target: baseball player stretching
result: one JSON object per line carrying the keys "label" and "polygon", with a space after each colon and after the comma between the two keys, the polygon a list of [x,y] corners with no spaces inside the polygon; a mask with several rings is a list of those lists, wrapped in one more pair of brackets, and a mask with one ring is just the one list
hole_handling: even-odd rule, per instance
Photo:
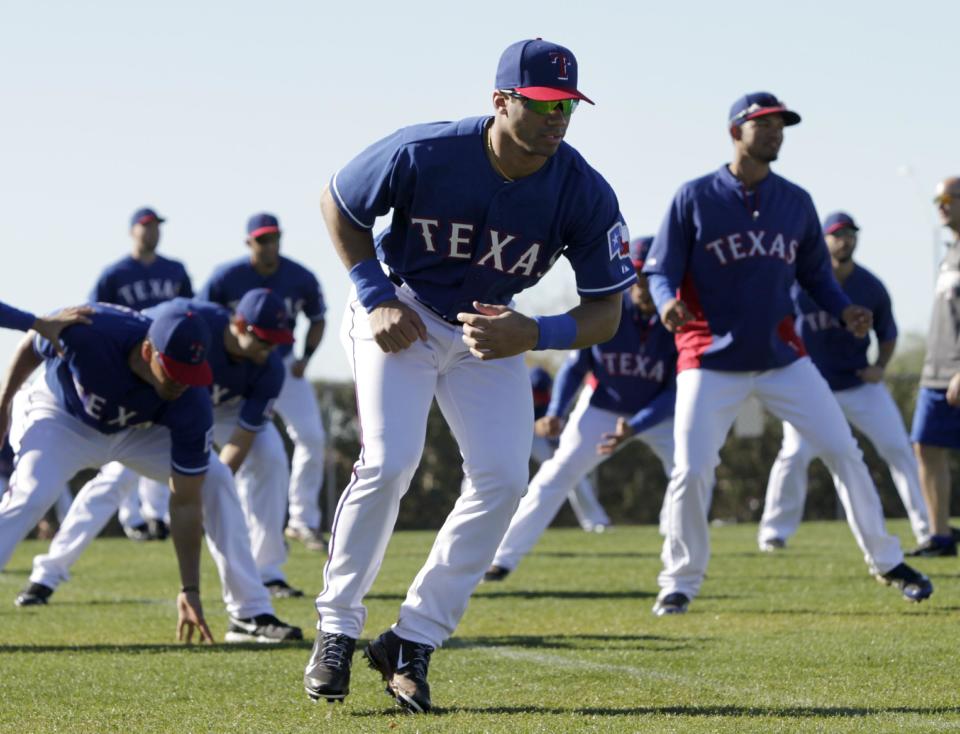
{"label": "baseball player stretching", "polygon": [[[284,380],[285,368],[274,346],[292,342],[283,301],[266,289],[254,289],[243,296],[234,315],[220,305],[177,298],[170,304],[190,310],[205,321],[213,337],[207,358],[214,376],[211,390],[214,406],[214,442],[221,447],[220,460],[233,472],[247,524],[251,549],[262,581],[274,597],[302,597],[302,592],[289,586],[282,569],[287,556],[283,532],[289,474],[285,449],[271,418],[272,406]],[[47,603],[54,589],[69,577],[69,570],[90,542],[100,533],[123,496],[135,488],[136,476],[117,461],[108,465],[78,493],[70,513],[46,553],[35,557],[29,586],[15,599],[18,606]],[[166,305],[144,310],[150,318],[161,315]]]}
{"label": "baseball player stretching", "polygon": [[287,368],[287,375],[274,408],[284,421],[288,436],[294,444],[289,491],[289,516],[286,537],[302,541],[310,550],[325,551],[326,543],[321,531],[320,494],[324,478],[324,455],[326,439],[315,392],[310,382],[304,378],[306,366],[322,340],[325,326],[325,305],[318,281],[304,266],[279,254],[281,231],[278,219],[270,213],[259,213],[248,220],[246,244],[250,251],[249,256],[225,264],[217,269],[201,291],[200,298],[234,309],[243,295],[253,288],[269,288],[283,299],[287,308],[290,329],[294,330],[298,314],[302,312],[310,322],[301,357],[295,357],[289,344],[278,348]]}
{"label": "baseball player stretching", "polygon": [[[914,533],[919,543],[926,542],[930,534],[927,513],[919,483],[917,464],[900,412],[883,382],[884,371],[896,348],[897,329],[889,296],[882,282],[871,272],[853,260],[859,229],[851,216],[843,212],[835,212],[825,219],[823,226],[834,275],[851,302],[869,309],[873,315],[873,330],[879,343],[876,362],[870,364],[867,357],[870,339],[856,337],[796,286],[792,291],[797,315],[797,331],[814,364],[826,380],[848,421],[867,436],[887,464],[894,484],[907,512]],[[802,518],[807,485],[807,469],[816,454],[810,443],[788,422],[784,422],[782,446],[771,470],[758,537],[760,550],[773,551],[785,547],[787,541],[796,531]]]}
{"label": "baseball player stretching", "polygon": [[[530,484],[485,576],[484,581],[501,580],[516,567],[545,531],[575,483],[633,437],[639,438],[651,448],[660,460],[668,478],[672,470],[676,351],[672,335],[661,325],[648,289],[646,276],[640,275],[637,281],[623,297],[620,324],[614,339],[573,353],[558,373],[555,397],[540,424],[550,434],[560,433],[560,445],[554,456],[542,465]],[[631,241],[630,256],[635,268],[640,271],[652,237]],[[565,427],[562,419],[575,391],[589,372],[593,372],[592,386],[584,389]]]}
{"label": "baseball player stretching", "polygon": [[[6,565],[15,546],[55,500],[63,484],[80,469],[118,461],[157,481],[168,477],[173,493],[170,504],[171,534],[178,559],[182,588],[177,598],[179,638],[189,641],[197,631],[201,640],[212,641],[201,607],[199,592],[200,539],[204,529],[224,586],[224,598],[230,618],[227,641],[301,639],[301,631],[273,617],[270,596],[258,577],[246,532],[236,532],[245,523],[229,470],[211,452],[213,420],[209,385],[213,376],[205,357],[212,338],[204,320],[173,303],[153,320],[126,308],[97,304],[89,324],[72,326],[61,333],[62,355],[47,339],[27,337],[18,347],[0,393],[0,435],[6,434],[6,419],[13,405],[11,441],[19,456],[8,493],[0,507],[0,568]],[[44,372],[28,391],[16,392],[28,376],[42,364]]]}
{"label": "baseball player stretching", "polygon": [[[160,225],[165,222],[152,208],[144,207],[134,212],[130,221],[132,249],[129,255],[106,267],[99,277],[89,297],[89,301],[121,305],[139,311],[179,296],[193,297],[192,283],[183,264],[178,261],[165,258],[157,253],[161,235]],[[126,494],[120,509],[119,519],[126,535],[134,540],[164,540],[167,536],[166,516],[169,494],[166,484],[141,477],[137,491]],[[124,478],[130,482],[136,481],[132,474]]]}
{"label": "baseball player stretching", "polygon": [[[491,116],[406,127],[371,146],[334,175],[320,203],[333,242],[355,285],[340,334],[353,367],[362,436],[361,454],[335,514],[324,588],[316,603],[320,617],[317,638],[303,678],[309,696],[337,701],[348,694],[351,657],[366,620],[363,598],[376,578],[401,502],[422,455],[428,411],[435,397],[459,445],[468,484],[440,531],[426,563],[412,583],[395,625],[367,645],[365,657],[387,682],[387,691],[405,708],[419,713],[431,709],[427,672],[431,653],[453,633],[527,487],[533,420],[531,389],[522,354],[529,349],[578,349],[612,338],[618,324],[622,292],[636,279],[628,259],[626,231],[613,190],[563,139],[578,100],[576,60],[568,49],[538,39],[511,44],[499,59]],[[536,283],[562,253],[575,270],[581,305],[562,315],[529,319],[508,307],[514,294]],[[374,240],[371,231],[377,217],[394,210],[390,226]]]}
{"label": "baseball player stretching", "polygon": [[801,118],[768,93],[758,92],[737,99],[730,111],[729,130],[734,146],[734,162],[679,188],[644,266],[663,324],[677,335],[678,361],[674,468],[668,488],[660,592],[653,611],[658,615],[683,612],[699,590],[709,560],[708,491],[712,485],[720,449],[744,399],[755,394],[774,415],[791,423],[810,443],[839,481],[836,486],[851,528],[872,573],[900,589],[905,598],[919,602],[932,594],[931,581],[905,564],[897,538],[886,532],[880,501],[850,428],[830,388],[811,362],[793,328],[794,316],[789,290],[796,280],[821,307],[862,338],[872,325],[870,310],[850,302],[835,280],[812,199],[803,189],[771,172],[770,164],[777,159],[785,125],[798,124]]}

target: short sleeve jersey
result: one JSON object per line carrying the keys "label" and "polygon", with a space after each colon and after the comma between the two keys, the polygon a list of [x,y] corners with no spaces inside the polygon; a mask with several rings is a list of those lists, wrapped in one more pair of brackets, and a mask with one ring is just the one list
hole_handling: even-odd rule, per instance
{"label": "short sleeve jersey", "polygon": [[203,387],[190,388],[175,401],[164,401],[151,386],[132,371],[128,362],[131,352],[146,336],[151,321],[138,312],[105,304],[95,304],[90,324],[76,324],[63,329],[60,339],[65,356],[59,356],[51,343],[38,335],[34,341],[34,349],[46,362],[46,382],[59,402],[68,413],[104,434],[114,434],[124,430],[147,427],[156,424],[166,426],[170,431],[172,468],[180,474],[199,474],[205,472],[209,463],[210,435],[213,420],[210,393]]}
{"label": "short sleeve jersey", "polygon": [[[863,381],[856,373],[868,365],[867,353],[870,345],[870,337],[857,338],[845,328],[836,317],[823,310],[799,287],[795,287],[793,293],[797,314],[797,330],[811,358],[832,389],[836,391],[848,389],[862,385]],[[870,309],[873,314],[873,330],[880,343],[896,339],[898,333],[888,292],[879,278],[862,266],[856,265],[854,269],[840,286],[853,303]]]}
{"label": "short sleeve jersey", "polygon": [[389,226],[375,238],[378,258],[411,288],[417,298],[450,321],[460,312],[473,312],[472,301],[507,305],[515,294],[535,284],[563,253],[573,267],[581,296],[600,296],[624,290],[636,279],[628,257],[629,235],[612,188],[573,148],[564,142],[536,173],[509,183],[494,172],[484,147],[484,129],[490,117],[474,117],[455,122],[431,123],[404,128],[367,148],[334,175],[329,188],[340,211],[356,228],[371,230],[377,218],[393,211]]}
{"label": "short sleeve jersey", "polygon": [[675,336],[679,352],[678,370],[698,367],[728,371],[757,371],[784,367],[806,353],[794,330],[794,307],[789,291],[796,280],[822,307],[837,318],[849,302],[834,279],[819,219],[808,192],[772,172],[749,192],[725,165],[717,171],[683,185],[676,194],[644,264],[644,273],[665,277],[669,285],[691,309],[695,318]]}
{"label": "short sleeve jersey", "polygon": [[[175,299],[172,304],[183,302],[205,321],[213,338],[207,356],[213,375],[213,383],[210,389],[215,414],[219,406],[232,405],[241,400],[239,425],[248,431],[259,432],[272,417],[274,403],[281,390],[286,372],[281,358],[276,349],[272,351],[266,362],[260,366],[249,359],[233,359],[226,350],[222,336],[230,321],[232,311],[220,305],[199,300]],[[166,306],[162,305],[143,312],[149,317]]]}
{"label": "short sleeve jersey", "polygon": [[[326,308],[319,282],[312,272],[302,265],[281,255],[278,269],[267,277],[257,272],[248,258],[240,258],[218,267],[199,293],[199,298],[226,306],[232,311],[247,292],[256,288],[267,288],[283,299],[287,310],[290,330],[295,328],[297,316],[302,312],[311,323],[324,319]],[[283,345],[276,350],[283,356],[292,351],[292,345]]]}
{"label": "short sleeve jersey", "polygon": [[953,375],[960,371],[960,242],[956,242],[949,248],[940,265],[935,286],[933,307],[927,341],[927,349],[920,382],[922,387],[938,390],[946,390]]}
{"label": "short sleeve jersey", "polygon": [[193,297],[193,292],[190,278],[182,262],[158,256],[152,263],[147,265],[129,256],[107,267],[100,276],[89,298],[91,302],[113,303],[137,310],[141,310],[178,297]]}

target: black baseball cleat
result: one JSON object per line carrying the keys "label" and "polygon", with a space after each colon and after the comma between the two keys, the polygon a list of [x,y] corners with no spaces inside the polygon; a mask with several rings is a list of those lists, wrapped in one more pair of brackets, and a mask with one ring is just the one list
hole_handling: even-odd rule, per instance
{"label": "black baseball cleat", "polygon": [[272,614],[261,614],[254,617],[241,618],[230,616],[228,629],[225,636],[225,642],[232,643],[261,643],[268,644],[299,640],[303,639],[301,628],[285,623]]}
{"label": "black baseball cleat", "polygon": [[349,692],[349,686],[352,658],[355,648],[356,640],[344,634],[322,632],[318,630],[316,640],[306,667],[303,680],[305,691],[312,700],[316,701],[322,698],[329,702],[342,701]]}
{"label": "black baseball cleat", "polygon": [[495,582],[504,580],[511,572],[511,569],[495,565],[491,565],[484,574],[482,581],[485,582]]}
{"label": "black baseball cleat", "polygon": [[31,582],[28,586],[19,592],[15,599],[15,605],[19,607],[46,605],[50,596],[51,596],[55,590],[43,584]]}
{"label": "black baseball cleat", "polygon": [[432,646],[405,640],[396,635],[392,630],[388,630],[367,645],[363,653],[371,667],[379,672],[386,683],[386,692],[393,697],[404,710],[414,713],[428,713],[432,706],[427,675],[430,657],[434,650]]}
{"label": "black baseball cleat", "polygon": [[759,541],[759,548],[761,552],[773,553],[786,548],[786,540],[778,537],[774,537]]}
{"label": "black baseball cleat", "polygon": [[143,542],[151,540],[149,528],[146,522],[144,522],[134,526],[123,526],[123,530],[126,536],[131,540],[139,542]]}
{"label": "black baseball cleat", "polygon": [[299,598],[304,596],[303,591],[291,586],[284,579],[275,579],[264,583],[264,585],[268,590],[273,598]]}
{"label": "black baseball cleat", "polygon": [[146,522],[149,540],[162,541],[167,539],[169,535],[169,528],[166,522],[162,519],[151,519]]}
{"label": "black baseball cleat", "polygon": [[933,592],[933,586],[928,577],[904,563],[900,563],[889,571],[883,574],[878,574],[874,577],[880,582],[899,589],[905,600],[912,602],[920,602],[930,597]]}
{"label": "black baseball cleat", "polygon": [[956,557],[958,554],[956,541],[952,536],[948,538],[944,538],[933,536],[914,549],[904,554],[911,557]]}
{"label": "black baseball cleat", "polygon": [[660,599],[658,599],[652,609],[653,613],[657,616],[673,615],[686,613],[690,600],[686,595],[679,592],[673,592]]}

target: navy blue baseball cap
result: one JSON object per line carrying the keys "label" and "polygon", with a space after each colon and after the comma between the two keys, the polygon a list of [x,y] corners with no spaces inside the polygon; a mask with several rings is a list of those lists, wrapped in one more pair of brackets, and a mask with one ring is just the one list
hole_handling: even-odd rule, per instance
{"label": "navy blue baseball cap", "polygon": [[162,223],[166,220],[160,217],[152,208],[146,207],[142,207],[134,212],[129,223],[131,228],[137,224],[145,224],[154,221],[158,223]]}
{"label": "navy blue baseball cap", "polygon": [[190,309],[186,299],[176,299],[158,306],[146,336],[153,346],[164,370],[170,378],[182,384],[193,386],[209,386],[213,380],[212,370],[206,358],[211,342],[211,334],[204,320]]}
{"label": "navy blue baseball cap", "polygon": [[648,254],[650,248],[654,240],[654,236],[646,236],[633,239],[629,245],[629,256],[633,264],[636,269],[641,269]]}
{"label": "navy blue baseball cap", "polygon": [[768,92],[753,92],[745,95],[737,100],[730,108],[729,125],[740,125],[749,120],[766,115],[775,114],[781,115],[785,126],[795,125],[801,122],[800,114],[790,110],[774,95]]}
{"label": "navy blue baseball cap", "polygon": [[247,230],[248,236],[255,239],[263,235],[273,233],[280,233],[281,231],[278,218],[274,215],[267,213],[259,213],[250,217],[247,224]]}
{"label": "navy blue baseball cap", "polygon": [[524,96],[537,101],[550,101],[568,99],[576,99],[595,104],[577,89],[578,68],[575,56],[568,48],[538,38],[516,42],[509,46],[500,56],[495,83],[495,90],[513,90]]}
{"label": "navy blue baseball cap", "polygon": [[842,229],[851,229],[854,231],[860,231],[852,216],[842,211],[838,211],[830,214],[826,217],[823,223],[823,230],[825,234],[832,234]]}
{"label": "navy blue baseball cap", "polygon": [[275,344],[292,344],[294,340],[293,332],[289,327],[289,321],[287,311],[283,300],[269,289],[265,288],[258,288],[247,292],[237,305],[235,313],[250,331],[262,340]]}

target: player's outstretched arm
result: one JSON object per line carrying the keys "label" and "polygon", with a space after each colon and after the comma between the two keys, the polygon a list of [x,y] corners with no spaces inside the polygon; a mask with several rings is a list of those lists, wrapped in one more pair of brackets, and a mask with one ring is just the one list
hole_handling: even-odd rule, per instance
{"label": "player's outstretched arm", "polygon": [[463,340],[473,355],[482,360],[489,360],[509,357],[534,349],[558,348],[563,349],[579,349],[609,340],[615,334],[619,324],[622,294],[618,292],[597,298],[582,298],[582,303],[561,317],[548,318],[571,318],[574,330],[569,339],[563,336],[564,344],[544,343],[543,332],[544,326],[535,320],[505,306],[473,302],[476,314],[461,312],[457,317],[463,325]]}
{"label": "player's outstretched arm", "polygon": [[246,458],[257,434],[254,432],[238,426],[234,430],[226,444],[222,446],[219,456],[221,462],[229,468],[231,473],[235,475]]}
{"label": "player's outstretched arm", "polygon": [[192,642],[194,633],[198,633],[200,642],[213,643],[213,637],[205,620],[199,594],[200,572],[200,557],[203,529],[201,490],[206,474],[188,475],[172,472],[170,479],[171,494],[170,503],[170,530],[178,562],[182,588],[177,598],[178,617],[177,628],[177,639],[188,643]]}
{"label": "player's outstretched arm", "polygon": [[9,429],[10,413],[14,396],[33,371],[42,363],[42,359],[33,348],[32,335],[28,334],[21,341],[16,350],[6,373],[0,393],[0,442],[5,437]]}
{"label": "player's outstretched arm", "polygon": [[51,343],[58,352],[62,354],[59,342],[60,333],[68,326],[79,323],[87,324],[92,323],[88,317],[94,313],[94,309],[89,306],[76,306],[63,309],[46,317],[38,317],[33,324],[32,328]]}
{"label": "player's outstretched arm", "polygon": [[427,340],[426,327],[419,315],[411,308],[397,299],[394,286],[384,273],[378,262],[371,231],[356,228],[338,208],[327,187],[321,196],[321,211],[335,249],[356,287],[358,298],[370,316],[370,325],[373,338],[384,352],[391,353],[403,351],[418,339]]}

